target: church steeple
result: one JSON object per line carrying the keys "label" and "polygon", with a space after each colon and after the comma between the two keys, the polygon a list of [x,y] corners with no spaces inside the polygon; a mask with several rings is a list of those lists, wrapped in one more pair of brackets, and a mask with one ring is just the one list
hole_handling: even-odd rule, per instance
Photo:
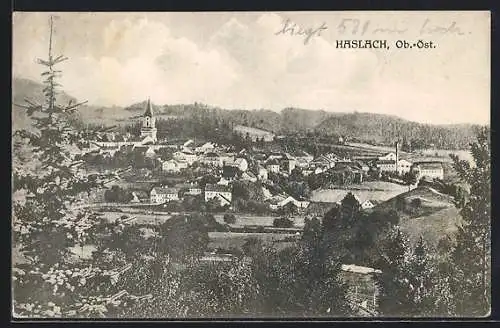
{"label": "church steeple", "polygon": [[153,117],[153,112],[151,102],[149,96],[148,99],[145,114],[144,112],[144,116]]}
{"label": "church steeple", "polygon": [[155,144],[157,140],[157,130],[155,126],[155,116],[154,118],[151,102],[149,96],[145,112],[143,117],[142,120],[141,137],[149,137]]}

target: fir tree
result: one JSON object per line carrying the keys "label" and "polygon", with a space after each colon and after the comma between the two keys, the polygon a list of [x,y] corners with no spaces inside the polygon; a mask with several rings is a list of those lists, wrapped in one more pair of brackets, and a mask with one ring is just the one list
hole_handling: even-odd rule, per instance
{"label": "fir tree", "polygon": [[13,244],[27,261],[27,264],[15,259],[13,266],[14,296],[14,312],[16,316],[31,317],[92,316],[102,315],[106,311],[107,301],[103,292],[115,293],[107,270],[115,269],[109,265],[101,267],[92,266],[80,261],[74,261],[71,247],[82,246],[92,241],[97,228],[101,223],[95,214],[83,208],[85,204],[85,197],[90,195],[93,190],[101,188],[118,176],[114,175],[89,174],[82,165],[82,161],[77,160],[85,133],[77,130],[73,127],[71,114],[80,104],[59,105],[57,101],[57,78],[62,73],[54,67],[68,58],[61,56],[53,57],[52,52],[52,16],[50,22],[50,38],[48,59],[37,61],[48,69],[43,72],[45,103],[38,104],[26,98],[27,105],[17,105],[25,110],[33,123],[34,130],[22,130],[15,133],[13,142]]}
{"label": "fir tree", "polygon": [[460,207],[460,213],[463,221],[458,231],[456,245],[451,256],[453,267],[453,291],[457,314],[465,316],[484,316],[489,313],[491,306],[491,227],[491,174],[490,151],[489,128],[484,128],[479,131],[477,141],[471,145],[471,151],[474,160],[475,166],[464,160],[460,160],[455,156],[451,156],[454,160],[454,166],[460,178],[470,186],[470,196],[466,202],[458,201],[456,205]]}
{"label": "fir tree", "polygon": [[379,248],[380,256],[377,267],[383,272],[376,277],[376,283],[379,289],[379,310],[382,316],[404,316],[411,313],[411,305],[408,298],[408,292],[409,282],[406,276],[406,270],[408,254],[408,238],[397,228],[392,230]]}

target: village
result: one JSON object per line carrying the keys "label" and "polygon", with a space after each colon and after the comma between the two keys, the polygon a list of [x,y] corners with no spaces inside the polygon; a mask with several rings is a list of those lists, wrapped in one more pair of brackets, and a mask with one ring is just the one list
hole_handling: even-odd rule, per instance
{"label": "village", "polygon": [[[300,150],[292,154],[285,152],[244,149],[236,153],[231,145],[218,145],[210,141],[197,143],[190,139],[176,143],[157,139],[156,118],[149,100],[142,118],[142,128],[139,136],[124,136],[111,132],[101,133],[99,139],[90,141],[83,157],[87,158],[89,163],[97,163],[95,156],[99,156],[102,161],[117,159],[123,153],[130,153],[134,160],[130,161],[124,160],[121,169],[127,168],[141,176],[132,178],[128,181],[151,186],[142,190],[132,186],[128,203],[148,205],[165,205],[172,202],[182,202],[185,196],[201,196],[204,202],[213,202],[221,208],[233,209],[233,184],[238,181],[262,186],[265,206],[271,211],[277,211],[287,206],[300,210],[306,209],[312,201],[299,192],[294,195],[276,191],[277,180],[293,180],[296,175],[306,178],[329,176],[334,185],[345,186],[353,184],[362,185],[364,181],[384,180],[407,185],[416,185],[421,178],[444,180],[444,170],[441,162],[412,162],[401,157],[397,142],[393,151],[377,157],[349,158],[339,156],[333,153],[326,153],[316,157]],[[262,130],[239,127],[234,128],[254,141],[261,138],[266,142],[272,142],[275,136],[270,133],[262,135]],[[377,199],[358,199],[363,209],[373,208]],[[163,179],[173,183],[160,183]],[[412,175],[412,181],[407,180]]]}
{"label": "village", "polygon": [[[56,81],[62,73],[53,67],[69,58],[53,55],[54,16],[50,15],[49,58],[36,60],[45,67],[41,84],[21,75],[13,80],[17,90],[13,92],[12,252],[13,316],[17,318],[220,318],[353,317],[482,315],[489,305],[488,290],[490,187],[489,126],[423,123],[381,113],[311,109],[312,101],[289,100],[296,105],[275,103],[267,94],[269,104],[222,104],[204,97],[180,97],[182,89],[168,88],[177,99],[161,99],[166,86],[133,90],[138,93],[100,104],[105,99],[76,100],[87,96],[70,87],[62,91]],[[167,63],[166,57],[159,56],[154,64]],[[139,57],[142,64],[153,58]]]}

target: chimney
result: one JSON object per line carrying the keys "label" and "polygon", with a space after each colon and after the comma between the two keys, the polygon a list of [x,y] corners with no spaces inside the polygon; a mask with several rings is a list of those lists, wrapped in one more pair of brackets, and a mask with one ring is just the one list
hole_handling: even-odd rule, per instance
{"label": "chimney", "polygon": [[396,141],[395,146],[396,150],[395,148],[396,160],[395,164],[396,166],[396,173],[400,174],[399,173],[398,167],[399,155],[399,141]]}

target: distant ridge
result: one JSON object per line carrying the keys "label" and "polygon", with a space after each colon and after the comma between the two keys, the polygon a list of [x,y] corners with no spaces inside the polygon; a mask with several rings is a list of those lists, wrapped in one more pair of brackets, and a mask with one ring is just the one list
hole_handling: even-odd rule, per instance
{"label": "distant ridge", "polygon": [[[437,148],[464,148],[475,138],[475,131],[478,125],[466,124],[440,125],[425,124],[409,121],[396,116],[390,115],[370,113],[345,113],[295,108],[291,107],[283,109],[279,112],[266,109],[245,110],[233,109],[229,110],[197,103],[191,104],[167,105],[158,105],[151,99],[155,113],[158,117],[168,119],[176,117],[203,121],[207,119],[223,121],[231,125],[241,125],[264,130],[277,134],[306,133],[335,136],[345,136],[351,139],[378,144],[391,144],[396,139],[418,140],[419,138],[435,143]],[[83,106],[78,110],[82,121],[106,125],[127,124],[142,113],[145,107],[146,99],[144,101],[124,107]],[[30,97],[35,100],[42,100],[42,84],[27,79],[13,78],[13,102],[24,102],[24,97]],[[61,91],[59,98],[62,103],[74,98]],[[14,125],[23,119],[15,114],[19,109],[14,108]]]}

